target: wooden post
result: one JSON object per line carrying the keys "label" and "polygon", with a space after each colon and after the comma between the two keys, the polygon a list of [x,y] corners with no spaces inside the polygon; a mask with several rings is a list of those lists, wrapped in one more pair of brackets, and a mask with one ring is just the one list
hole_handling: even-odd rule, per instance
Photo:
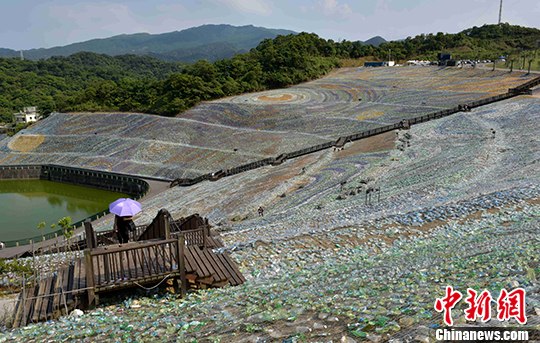
{"label": "wooden post", "polygon": [[180,276],[180,283],[181,295],[183,299],[186,295],[187,289],[187,282],[185,272],[185,239],[183,233],[179,233],[177,244],[178,267]]}
{"label": "wooden post", "polygon": [[85,267],[87,286],[87,295],[88,307],[91,308],[95,307],[98,303],[98,297],[95,293],[95,283],[92,257],[90,249],[85,249],[84,253],[85,257]]}
{"label": "wooden post", "polygon": [[97,247],[97,238],[91,223],[88,219],[84,223],[86,239],[86,244],[88,249],[93,249]]}
{"label": "wooden post", "polygon": [[164,232],[164,238],[169,240],[170,236],[170,225],[169,214],[167,210],[163,209],[161,210],[160,211],[160,232]]}

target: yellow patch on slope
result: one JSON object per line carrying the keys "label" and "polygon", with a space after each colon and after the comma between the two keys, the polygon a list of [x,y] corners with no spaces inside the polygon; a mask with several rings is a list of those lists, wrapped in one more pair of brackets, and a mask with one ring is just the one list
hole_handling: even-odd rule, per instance
{"label": "yellow patch on slope", "polygon": [[44,142],[45,138],[43,135],[18,135],[12,139],[8,144],[9,149],[14,151],[25,152],[30,152],[38,147]]}
{"label": "yellow patch on slope", "polygon": [[294,97],[290,94],[284,94],[280,95],[266,95],[260,96],[259,95],[258,100],[265,101],[287,101],[292,99]]}
{"label": "yellow patch on slope", "polygon": [[385,113],[382,111],[368,110],[370,111],[365,111],[360,114],[356,117],[356,119],[361,120],[376,118],[381,116]]}

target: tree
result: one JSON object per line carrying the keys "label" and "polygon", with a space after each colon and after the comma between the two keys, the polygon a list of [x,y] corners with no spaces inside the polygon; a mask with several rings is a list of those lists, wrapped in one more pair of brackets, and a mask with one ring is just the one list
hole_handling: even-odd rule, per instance
{"label": "tree", "polygon": [[61,227],[63,234],[67,241],[67,247],[69,250],[71,245],[70,241],[73,236],[74,232],[74,228],[72,225],[72,221],[71,217],[67,216],[60,219],[59,219],[57,224]]}
{"label": "tree", "polygon": [[42,238],[42,242],[43,241],[45,240],[44,236],[43,231],[46,225],[46,222],[45,221],[41,221],[41,222],[37,224],[37,229],[40,230]]}

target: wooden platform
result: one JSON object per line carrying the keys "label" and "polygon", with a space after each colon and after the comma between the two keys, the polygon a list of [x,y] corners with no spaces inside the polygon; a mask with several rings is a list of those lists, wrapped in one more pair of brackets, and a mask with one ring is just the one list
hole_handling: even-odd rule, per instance
{"label": "wooden platform", "polygon": [[[51,276],[42,278],[37,284],[22,291],[16,305],[13,327],[18,327],[33,323],[57,318],[70,312],[76,308],[85,309],[98,303],[100,293],[138,287],[145,285],[158,285],[171,278],[176,280],[183,296],[188,288],[197,289],[241,285],[245,279],[228,253],[218,251],[223,245],[221,239],[211,232],[208,221],[197,215],[184,218],[179,222],[173,222],[167,212],[162,210],[151,224],[135,235],[147,239],[121,244],[104,244],[103,237],[97,236],[89,223],[85,223],[86,243],[90,248],[84,250],[85,258],[79,258],[67,267],[61,268]],[[171,232],[171,225],[175,231]],[[109,240],[114,238],[107,236]]]}
{"label": "wooden platform", "polygon": [[[19,327],[38,322],[54,319],[67,314],[76,308],[84,309],[88,307],[89,292],[98,293],[155,284],[167,278],[177,278],[181,276],[178,259],[178,248],[174,243],[178,239],[171,239],[152,242],[133,242],[121,245],[114,245],[93,249],[89,255],[92,262],[93,282],[87,283],[88,268],[85,259],[78,259],[72,264],[59,270],[53,276],[43,279],[37,284],[20,293],[16,306],[13,327]],[[187,246],[183,249],[184,278],[188,289],[203,289],[215,287],[234,286],[242,284],[245,280],[235,263],[227,253],[215,252],[214,248],[224,246],[217,236],[207,239],[207,247]]]}

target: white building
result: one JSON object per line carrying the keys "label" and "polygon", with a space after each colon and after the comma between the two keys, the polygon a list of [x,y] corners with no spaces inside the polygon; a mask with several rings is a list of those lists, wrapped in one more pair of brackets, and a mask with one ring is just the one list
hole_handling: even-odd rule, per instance
{"label": "white building", "polygon": [[23,111],[14,114],[15,122],[16,124],[23,123],[30,123],[38,121],[41,117],[37,111],[37,107],[33,106],[31,107],[24,107]]}

